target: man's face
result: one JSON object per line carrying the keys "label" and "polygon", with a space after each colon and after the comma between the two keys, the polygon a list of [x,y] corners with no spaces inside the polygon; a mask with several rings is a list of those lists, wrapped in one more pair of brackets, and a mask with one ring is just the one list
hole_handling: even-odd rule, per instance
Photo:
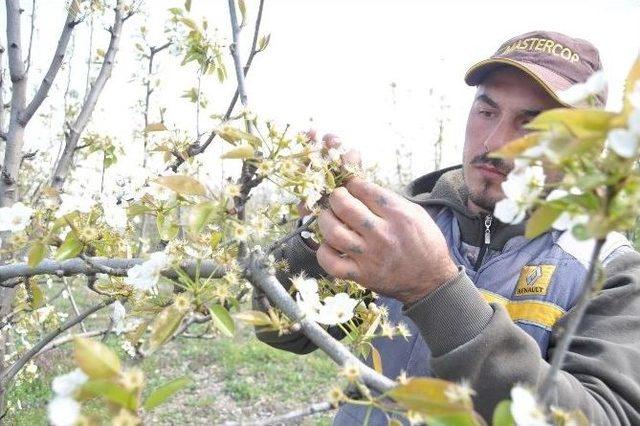
{"label": "man's face", "polygon": [[478,87],[468,118],[463,156],[463,170],[465,182],[469,192],[469,209],[475,213],[482,211],[492,212],[496,202],[504,197],[501,184],[513,167],[512,162],[489,158],[487,154],[500,148],[509,142],[525,135],[527,131],[523,126],[542,111],[561,106],[551,96],[530,77],[514,67],[503,67],[492,71]]}

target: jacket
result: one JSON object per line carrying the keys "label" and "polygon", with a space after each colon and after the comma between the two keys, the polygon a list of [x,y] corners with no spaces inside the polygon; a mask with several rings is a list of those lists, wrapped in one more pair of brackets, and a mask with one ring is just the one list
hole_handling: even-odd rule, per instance
{"label": "jacket", "polygon": [[[433,376],[452,381],[467,380],[475,390],[474,407],[488,421],[497,402],[509,397],[510,388],[518,383],[535,388],[544,377],[563,325],[572,315],[572,308],[580,294],[590,259],[593,243],[576,241],[570,233],[553,230],[531,240],[523,238],[524,224],[514,225],[503,224],[491,217],[471,215],[466,206],[467,196],[459,165],[426,175],[412,182],[404,193],[408,199],[421,205],[429,212],[445,236],[452,257],[460,267],[459,275],[411,306],[404,306],[396,300],[383,297],[376,303],[388,305],[391,322],[406,322],[412,333],[410,340],[379,338],[373,344],[381,354],[384,374],[395,379],[404,370],[408,376]],[[596,425],[640,425],[640,313],[640,256],[621,234],[613,233],[607,240],[601,255],[606,280],[601,291],[593,298],[572,342],[556,384],[552,404],[565,409],[579,409]],[[298,237],[278,253],[289,261],[291,274],[304,272],[317,277],[323,274],[313,251]],[[293,333],[282,337],[272,333],[258,333],[258,338],[273,346],[298,353],[308,353],[316,348],[304,335]],[[365,413],[362,407],[345,405],[339,410],[334,424],[362,423]],[[370,424],[387,424],[385,414],[374,411]],[[287,281],[287,276],[280,276],[281,283]]]}

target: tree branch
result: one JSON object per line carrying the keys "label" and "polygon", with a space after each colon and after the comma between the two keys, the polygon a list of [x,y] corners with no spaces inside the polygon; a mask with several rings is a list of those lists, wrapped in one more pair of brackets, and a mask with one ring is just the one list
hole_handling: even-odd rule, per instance
{"label": "tree branch", "polygon": [[30,359],[34,357],[39,352],[50,342],[65,331],[76,325],[85,319],[86,317],[111,304],[117,299],[114,298],[108,298],[86,310],[79,315],[67,321],[57,328],[49,333],[25,353],[9,368],[0,374],[0,382],[4,384],[10,381]]}
{"label": "tree branch", "polygon": [[76,20],[76,14],[70,6],[55,52],[48,69],[36,93],[33,98],[29,103],[24,112],[20,117],[20,124],[25,127],[46,98],[56,76],[63,62],[72,33],[78,22]]}
{"label": "tree branch", "polygon": [[7,135],[2,173],[0,177],[0,207],[9,206],[15,201],[16,179],[22,149],[24,142],[24,128],[18,120],[25,108],[27,84],[25,68],[22,56],[21,21],[21,12],[19,0],[6,0],[8,56],[10,78],[12,83],[9,125]]}
{"label": "tree branch", "polygon": [[[261,51],[257,49],[257,44],[262,17],[264,4],[264,0],[260,0],[258,12],[254,28],[252,47],[247,60],[243,68],[243,73],[245,77],[247,75],[255,55]],[[209,135],[204,143],[201,146],[198,139],[186,148],[186,157],[188,158],[193,157],[204,152],[213,141],[218,134],[213,130]],[[239,96],[239,92],[237,88],[231,100],[223,117],[223,121],[228,120],[234,109]],[[167,168],[177,172],[178,167],[186,160],[182,155],[174,155],[177,159]]]}
{"label": "tree branch", "polygon": [[244,422],[240,423],[236,422],[225,422],[223,426],[263,426],[277,424],[286,423],[301,419],[301,418],[316,414],[333,410],[337,408],[337,407],[328,402],[318,403],[312,404],[304,408],[293,410],[287,413],[269,418],[255,421],[253,422]]}
{"label": "tree branch", "polygon": [[[71,259],[59,262],[47,258],[34,267],[30,267],[27,263],[19,263],[0,266],[0,286],[7,287],[15,287],[20,281],[9,284],[4,284],[8,280],[19,277],[30,277],[40,275],[55,275],[60,277],[78,275],[88,275],[110,271],[109,275],[118,276],[126,276],[129,269],[136,265],[143,263],[145,259],[137,258],[128,259],[118,258],[113,259],[98,257],[88,258],[91,263],[79,258]],[[200,265],[200,275],[205,276],[211,276],[215,278],[222,278],[225,272],[223,268],[212,261],[202,261]],[[195,276],[198,265],[198,261],[185,261],[179,265],[189,276]],[[177,279],[178,275],[170,269],[161,274],[169,279]]]}
{"label": "tree branch", "polygon": [[263,292],[292,320],[300,324],[300,328],[303,333],[335,362],[342,367],[348,362],[353,363],[359,367],[360,375],[365,385],[379,392],[383,393],[395,386],[394,382],[388,378],[378,373],[363,363],[344,346],[332,337],[320,326],[315,322],[304,317],[297,304],[274,276],[268,273],[267,264],[264,258],[254,252],[244,261],[245,273],[246,278]]}
{"label": "tree branch", "polygon": [[[52,341],[42,348],[35,356],[39,356],[46,352],[57,348],[72,341],[76,337],[81,337],[88,338],[101,336],[106,335],[113,333],[111,329],[109,328],[102,330],[94,330],[81,333],[62,336]],[[137,327],[128,327],[121,332],[126,333],[133,331]]]}
{"label": "tree branch", "polygon": [[36,0],[32,0],[31,16],[30,21],[30,32],[28,48],[26,62],[26,68],[25,73],[28,74],[31,63],[31,57],[33,38],[34,33],[35,29],[35,18],[36,4]]}
{"label": "tree branch", "polygon": [[111,74],[115,62],[115,58],[119,47],[121,33],[124,21],[131,15],[123,16],[123,7],[122,0],[118,0],[115,9],[114,23],[110,30],[111,35],[109,45],[102,65],[98,75],[87,96],[74,123],[70,127],[68,132],[65,136],[65,148],[56,165],[51,182],[51,186],[56,189],[60,190],[63,186],[70,169],[76,147],[80,137],[90,118],[94,110],[98,100]]}
{"label": "tree branch", "polygon": [[4,81],[3,77],[4,73],[2,57],[5,51],[4,45],[0,44],[0,139],[5,141],[7,140],[7,136],[4,130],[4,115],[5,111],[4,102]]}
{"label": "tree branch", "polygon": [[557,377],[572,340],[583,317],[592,295],[597,289],[599,281],[597,277],[598,261],[601,250],[605,242],[605,239],[597,239],[591,257],[591,261],[583,289],[578,301],[572,309],[572,313],[573,317],[568,322],[556,347],[552,355],[551,362],[551,366],[538,389],[538,396],[539,402],[545,406],[549,403],[554,389]]}

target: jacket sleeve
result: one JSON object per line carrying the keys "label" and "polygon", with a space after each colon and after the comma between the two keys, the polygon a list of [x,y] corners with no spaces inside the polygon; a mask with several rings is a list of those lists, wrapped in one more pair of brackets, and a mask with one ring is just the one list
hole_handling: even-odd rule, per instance
{"label": "jacket sleeve", "polygon": [[[290,278],[303,272],[309,277],[320,278],[328,275],[317,262],[315,251],[304,242],[301,236],[297,234],[273,254],[277,260],[285,259],[289,267],[287,271],[277,271],[277,278],[284,287],[289,288],[291,284]],[[281,335],[277,332],[263,329],[257,327],[255,331],[259,340],[275,348],[299,354],[307,354],[318,348],[302,332],[293,332]],[[263,293],[254,288],[252,300],[253,309],[266,311],[269,306]],[[338,327],[329,327],[328,332],[335,338],[340,339],[344,336]]]}
{"label": "jacket sleeve", "polygon": [[[534,389],[541,383],[551,365],[541,357],[536,341],[514,324],[502,306],[488,304],[463,270],[458,276],[415,304],[405,309],[405,313],[415,322],[432,353],[431,366],[437,377],[453,381],[468,380],[477,393],[475,404],[476,410],[486,419],[491,419],[493,409],[498,402],[509,397],[511,387],[518,383],[527,385]],[[551,404],[567,410],[579,409],[589,418],[592,424],[605,425],[640,425],[640,314],[640,256],[635,250],[617,256],[605,265],[606,280],[602,289],[591,301],[575,335],[558,377]],[[555,350],[561,331],[574,313],[571,309],[553,328],[548,351],[549,359]]]}

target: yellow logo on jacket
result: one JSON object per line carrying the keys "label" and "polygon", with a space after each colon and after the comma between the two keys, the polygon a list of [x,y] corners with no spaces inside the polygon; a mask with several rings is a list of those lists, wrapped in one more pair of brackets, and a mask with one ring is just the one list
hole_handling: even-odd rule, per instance
{"label": "yellow logo on jacket", "polygon": [[527,296],[531,295],[536,296],[541,296],[546,295],[551,279],[556,267],[555,265],[527,265],[522,268],[517,284],[514,295],[517,296]]}

